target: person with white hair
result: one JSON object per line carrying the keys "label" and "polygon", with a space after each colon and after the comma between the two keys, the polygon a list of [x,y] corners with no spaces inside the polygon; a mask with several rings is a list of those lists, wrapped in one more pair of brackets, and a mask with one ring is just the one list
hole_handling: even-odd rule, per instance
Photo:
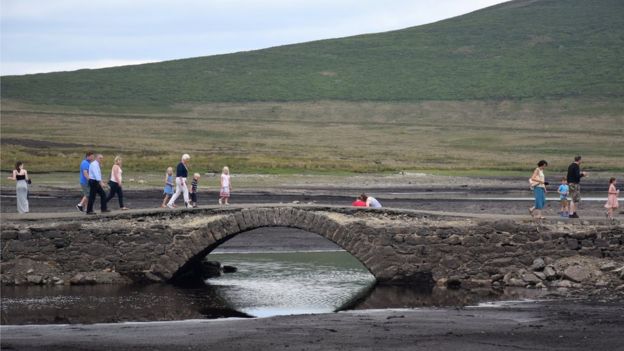
{"label": "person with white hair", "polygon": [[191,157],[187,154],[182,154],[181,162],[177,165],[176,172],[176,177],[175,182],[176,186],[176,190],[175,192],[167,204],[167,208],[174,208],[174,204],[177,199],[182,192],[186,208],[187,207],[190,207],[189,196],[189,191],[187,183],[188,173],[188,164]]}

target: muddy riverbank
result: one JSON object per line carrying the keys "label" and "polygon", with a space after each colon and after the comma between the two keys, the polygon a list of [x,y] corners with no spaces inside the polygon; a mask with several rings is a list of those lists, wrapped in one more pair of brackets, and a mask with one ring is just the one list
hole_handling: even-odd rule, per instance
{"label": "muddy riverbank", "polygon": [[606,350],[621,350],[621,332],[624,328],[624,304],[619,304],[569,300],[507,303],[464,308],[381,310],[355,311],[327,314],[286,316],[254,319],[190,320],[173,322],[38,326],[2,326],[2,350],[203,350],[207,349],[232,350],[448,350],[582,350],[595,349]]}

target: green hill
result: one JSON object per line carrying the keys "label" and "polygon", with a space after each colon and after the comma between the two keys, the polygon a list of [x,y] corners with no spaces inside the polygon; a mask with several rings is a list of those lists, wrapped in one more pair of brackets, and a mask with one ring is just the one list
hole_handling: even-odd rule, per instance
{"label": "green hill", "polygon": [[581,97],[623,97],[624,90],[624,0],[517,0],[432,24],[395,31],[277,47],[255,51],[104,69],[2,77],[1,97],[39,104],[74,106],[164,106],[180,103],[337,100],[354,101],[496,100],[503,99]]}

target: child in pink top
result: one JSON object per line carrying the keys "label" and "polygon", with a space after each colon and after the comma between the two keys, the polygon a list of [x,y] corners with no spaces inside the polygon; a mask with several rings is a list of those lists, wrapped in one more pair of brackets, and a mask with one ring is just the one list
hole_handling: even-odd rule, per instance
{"label": "child in pink top", "polygon": [[618,201],[619,189],[615,188],[617,183],[616,178],[611,177],[609,181],[610,185],[609,186],[607,203],[605,204],[605,208],[607,208],[607,217],[609,220],[613,220],[613,215],[614,211],[619,207]]}

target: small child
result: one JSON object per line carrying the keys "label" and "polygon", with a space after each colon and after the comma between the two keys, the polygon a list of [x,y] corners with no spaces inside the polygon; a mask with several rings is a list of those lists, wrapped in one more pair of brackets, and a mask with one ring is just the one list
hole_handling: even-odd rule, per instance
{"label": "small child", "polygon": [[569,187],[567,183],[567,178],[563,177],[561,181],[561,184],[558,189],[558,193],[560,194],[560,199],[561,209],[560,213],[561,217],[569,217],[569,204],[567,196],[568,196],[569,192]]}
{"label": "small child", "polygon": [[221,176],[221,186],[219,202],[220,205],[225,204],[225,205],[229,205],[228,201],[229,201],[230,194],[231,190],[231,183],[230,178],[229,169],[226,165],[223,169]]}
{"label": "small child", "polygon": [[620,190],[616,188],[617,180],[613,176],[609,181],[608,198],[605,207],[607,211],[606,215],[609,220],[614,220],[613,214],[619,206],[618,201],[618,197]]}
{"label": "small child", "polygon": [[160,208],[162,208],[166,207],[166,205],[171,196],[173,195],[174,191],[174,182],[173,169],[172,167],[168,167],[166,171],[165,179],[164,194],[164,198]]}
{"label": "small child", "polygon": [[193,208],[197,208],[197,192],[198,182],[200,178],[200,174],[199,173],[195,173],[193,177],[193,179],[191,183],[191,189],[190,193],[191,199],[191,204]]}

